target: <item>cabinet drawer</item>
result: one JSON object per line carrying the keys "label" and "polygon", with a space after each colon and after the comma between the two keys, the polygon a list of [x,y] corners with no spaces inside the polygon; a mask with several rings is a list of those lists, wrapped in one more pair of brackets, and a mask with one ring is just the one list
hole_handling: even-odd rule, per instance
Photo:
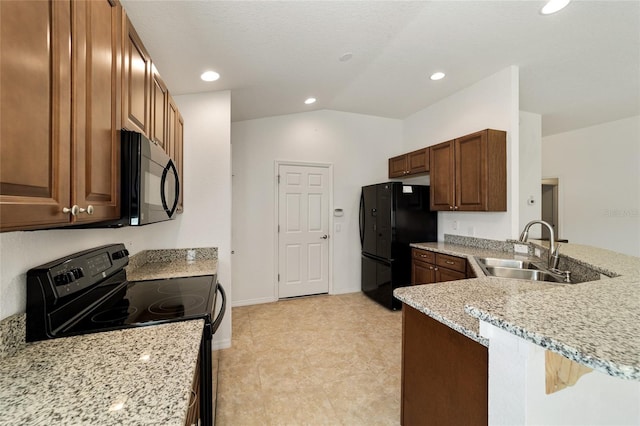
{"label": "cabinet drawer", "polygon": [[435,263],[435,253],[430,251],[412,248],[412,258],[420,261],[425,262]]}
{"label": "cabinet drawer", "polygon": [[466,272],[466,259],[439,253],[437,253],[435,257],[435,262],[438,266],[449,269],[457,271],[464,273]]}

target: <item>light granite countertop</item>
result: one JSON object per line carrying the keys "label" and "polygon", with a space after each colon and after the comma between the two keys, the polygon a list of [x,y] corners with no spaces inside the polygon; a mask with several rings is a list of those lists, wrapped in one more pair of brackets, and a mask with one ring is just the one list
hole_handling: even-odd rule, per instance
{"label": "light granite countertop", "polygon": [[217,248],[196,248],[198,249],[191,249],[195,251],[195,259],[191,260],[187,260],[187,249],[146,250],[131,256],[129,260],[129,264],[126,268],[127,272],[127,279],[131,281],[137,281],[194,276],[213,275],[217,273]]}
{"label": "light granite countertop", "polygon": [[204,323],[201,319],[147,327],[143,327],[55,339],[27,344],[14,355],[0,359],[0,425],[57,425],[183,425],[186,417]]}
{"label": "light granite countertop", "polygon": [[473,257],[484,256],[511,258],[519,256],[490,247],[482,248],[450,243],[412,244],[413,247],[465,257],[478,278],[452,282],[400,288],[393,292],[400,300],[485,345],[490,342],[479,334],[479,320],[485,321],[533,343],[560,354],[579,363],[616,377],[640,381],[640,269],[640,258],[591,247],[564,243],[559,252],[570,261],[592,269],[603,276],[600,280],[569,285],[548,284],[484,276]]}

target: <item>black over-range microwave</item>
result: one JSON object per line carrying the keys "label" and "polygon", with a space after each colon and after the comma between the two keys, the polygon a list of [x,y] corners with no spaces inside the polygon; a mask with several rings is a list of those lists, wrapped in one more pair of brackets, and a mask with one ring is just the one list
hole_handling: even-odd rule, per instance
{"label": "black over-range microwave", "polygon": [[134,225],[143,225],[168,220],[175,218],[180,192],[180,182],[176,167],[172,159],[157,145],[140,133],[122,130],[121,135],[122,140],[121,183],[121,217],[119,226]]}

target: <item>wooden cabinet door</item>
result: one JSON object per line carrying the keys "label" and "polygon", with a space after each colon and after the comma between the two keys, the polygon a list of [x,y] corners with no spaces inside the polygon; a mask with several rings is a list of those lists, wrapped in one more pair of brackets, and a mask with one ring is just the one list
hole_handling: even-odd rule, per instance
{"label": "wooden cabinet door", "polygon": [[418,174],[425,173],[429,171],[429,148],[424,148],[407,154],[407,166],[408,174]]}
{"label": "wooden cabinet door", "polygon": [[180,190],[177,209],[175,210],[179,213],[183,213],[183,195],[184,191],[183,176],[183,140],[184,124],[183,119],[173,99],[169,94],[168,100],[167,121],[168,127],[167,142],[169,146],[169,154],[174,161],[175,164],[178,171],[179,185]]}
{"label": "wooden cabinet door", "polygon": [[435,271],[434,265],[427,263],[414,260],[412,262],[411,283],[412,285],[429,284],[436,282]]}
{"label": "wooden cabinet door", "polygon": [[152,64],[152,71],[151,106],[151,130],[150,139],[163,148],[168,155],[172,155],[167,142],[167,114],[168,98],[169,94],[166,86],[154,66]]}
{"label": "wooden cabinet door", "polygon": [[457,210],[468,211],[479,211],[486,210],[487,206],[487,166],[486,162],[487,152],[486,132],[478,132],[455,140],[456,202]]}
{"label": "wooden cabinet door", "polygon": [[390,178],[396,178],[405,176],[407,173],[407,155],[401,155],[400,156],[394,157],[389,159],[388,176]]}
{"label": "wooden cabinet door", "polygon": [[466,274],[462,272],[452,270],[445,268],[439,267],[435,267],[435,282],[442,282],[460,280],[466,278]]}
{"label": "wooden cabinet door", "polygon": [[2,48],[0,52],[0,188],[0,227],[2,231],[17,229],[30,229],[67,224],[71,216],[62,212],[63,207],[70,207],[71,71],[70,45],[71,41],[71,9],[69,1],[15,1],[1,0],[0,5],[0,27]]}
{"label": "wooden cabinet door", "polygon": [[72,51],[73,65],[73,142],[74,158],[72,178],[73,184],[72,202],[80,207],[80,213],[73,220],[79,222],[92,222],[118,218],[120,214],[119,196],[120,192],[119,170],[120,166],[120,109],[122,25],[122,8],[108,0],[77,0],[72,3],[73,35]]}
{"label": "wooden cabinet door", "polygon": [[150,112],[151,102],[150,96],[151,60],[135,30],[128,18],[124,18],[126,29],[123,50],[123,61],[122,126],[128,130],[137,131],[149,137],[151,131],[150,126],[151,116]]}
{"label": "wooden cabinet door", "polygon": [[431,210],[441,211],[445,211],[453,210],[455,205],[455,182],[454,141],[450,141],[435,145],[430,147],[430,204]]}

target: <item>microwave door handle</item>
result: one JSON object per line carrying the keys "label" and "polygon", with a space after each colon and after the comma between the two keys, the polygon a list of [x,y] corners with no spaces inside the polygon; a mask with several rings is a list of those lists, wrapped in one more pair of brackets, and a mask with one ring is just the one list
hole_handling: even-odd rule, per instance
{"label": "microwave door handle", "polygon": [[[169,217],[172,217],[177,207],[179,195],[179,186],[178,175],[177,170],[172,160],[170,159],[167,165],[164,169],[162,175],[160,189],[161,187],[161,199],[163,207]],[[175,177],[176,185],[174,201],[173,206],[170,208],[168,207],[166,199],[164,190],[166,183],[166,178],[170,170],[172,169]]]}

